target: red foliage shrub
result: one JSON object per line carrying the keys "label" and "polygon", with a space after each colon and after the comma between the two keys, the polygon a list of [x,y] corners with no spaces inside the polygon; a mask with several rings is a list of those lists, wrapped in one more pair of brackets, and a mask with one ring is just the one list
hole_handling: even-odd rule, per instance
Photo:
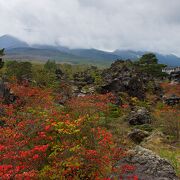
{"label": "red foliage shrub", "polygon": [[67,108],[68,106],[73,113],[77,113],[81,115],[94,114],[94,113],[103,112],[105,113],[108,112],[109,108],[109,104],[113,102],[115,97],[110,93],[109,94],[101,95],[89,95],[82,97],[77,97],[72,99],[67,102]]}
{"label": "red foliage shrub", "polygon": [[175,95],[180,96],[180,84],[173,84],[164,82],[160,84],[163,89],[165,94],[168,95],[177,94]]}
{"label": "red foliage shrub", "polygon": [[1,118],[4,123],[0,128],[0,177],[3,179],[36,179],[40,177],[42,178],[61,178],[72,179],[76,178],[85,179],[100,179],[107,178],[112,171],[113,173],[114,163],[124,155],[122,149],[117,148],[113,141],[112,135],[105,129],[98,126],[99,112],[108,113],[109,104],[113,101],[113,97],[111,94],[103,95],[93,95],[85,97],[74,98],[67,103],[67,112],[64,112],[53,103],[54,98],[51,91],[47,89],[43,89],[27,86],[12,84],[10,86],[12,90],[19,98],[14,104],[8,106],[1,103],[0,108],[4,109],[5,113]]}

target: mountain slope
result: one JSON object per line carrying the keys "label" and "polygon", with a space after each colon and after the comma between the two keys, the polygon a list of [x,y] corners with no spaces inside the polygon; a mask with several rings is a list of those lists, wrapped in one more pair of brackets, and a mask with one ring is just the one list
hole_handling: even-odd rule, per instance
{"label": "mountain slope", "polygon": [[158,58],[160,63],[169,65],[170,66],[180,66],[180,58],[174,55],[164,55],[156,53],[157,58]]}
{"label": "mountain slope", "polygon": [[1,36],[0,39],[0,48],[11,49],[11,48],[24,47],[28,47],[28,44],[27,43],[20,40],[12,36],[8,35],[3,35],[5,36]]}
{"label": "mountain slope", "polygon": [[[121,50],[116,50],[112,53],[95,49],[70,49],[67,47],[62,46],[40,45],[36,44],[36,45],[29,46],[27,43],[20,40],[12,36],[8,35],[3,35],[5,36],[0,37],[0,48],[5,48],[6,57],[4,58],[10,59],[41,60],[43,61],[49,59],[53,59],[59,61],[67,62],[80,63],[90,63],[97,64],[95,63],[105,64],[109,64],[118,59],[127,59],[136,60],[142,56],[143,54],[147,53],[147,51],[143,51]],[[158,59],[159,59],[159,63],[166,64],[170,66],[180,66],[180,58],[174,55],[163,55],[158,53],[154,53],[156,54]]]}
{"label": "mountain slope", "polygon": [[120,58],[119,57],[119,56],[115,54],[110,53],[108,52],[95,49],[73,49],[68,51],[70,52],[68,53],[82,57],[88,58],[96,60],[104,60],[113,61]]}
{"label": "mountain slope", "polygon": [[[123,59],[129,59],[136,60],[140,58],[143,54],[148,53],[148,51],[140,51],[124,50],[116,50],[112,53],[117,55],[119,56]],[[180,66],[180,57],[178,57],[174,55],[165,55],[157,53],[155,53],[159,61],[159,63],[164,64],[166,64],[170,66]]]}
{"label": "mountain slope", "polygon": [[90,62],[91,60],[86,58],[80,57],[71,54],[65,53],[67,52],[62,52],[57,49],[40,49],[28,47],[29,48],[15,48],[6,50],[6,54],[5,58],[7,59],[22,60],[37,60],[44,61],[50,59],[51,59],[63,62],[76,63],[80,63],[78,62],[85,63]]}
{"label": "mountain slope", "polygon": [[125,50],[116,50],[112,53],[118,55],[119,56],[123,59],[130,59],[135,60],[139,58],[144,54],[145,54],[145,52],[139,51]]}

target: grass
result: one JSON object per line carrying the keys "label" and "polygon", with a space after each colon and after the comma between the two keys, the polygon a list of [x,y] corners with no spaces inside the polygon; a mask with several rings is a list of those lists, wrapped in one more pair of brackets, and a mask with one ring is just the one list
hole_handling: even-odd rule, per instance
{"label": "grass", "polygon": [[159,155],[163,158],[165,158],[170,161],[173,166],[175,169],[178,176],[180,176],[180,149],[174,150],[161,149],[159,153]]}

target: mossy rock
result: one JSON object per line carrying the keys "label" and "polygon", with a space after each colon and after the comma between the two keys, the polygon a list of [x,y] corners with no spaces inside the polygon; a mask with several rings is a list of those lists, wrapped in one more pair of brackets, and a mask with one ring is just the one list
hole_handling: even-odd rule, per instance
{"label": "mossy rock", "polygon": [[138,129],[150,132],[151,132],[155,129],[151,126],[153,125],[148,124],[144,124],[142,125],[137,125],[133,127],[136,129]]}

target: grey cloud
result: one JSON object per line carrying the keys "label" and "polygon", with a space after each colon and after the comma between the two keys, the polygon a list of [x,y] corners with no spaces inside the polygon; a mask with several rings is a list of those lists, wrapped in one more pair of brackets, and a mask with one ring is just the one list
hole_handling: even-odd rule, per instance
{"label": "grey cloud", "polygon": [[29,42],[31,44],[35,43],[46,44],[59,44],[71,47],[72,48],[95,48],[108,50],[121,49],[145,50],[158,51],[162,53],[174,53],[180,55],[180,13],[179,15],[180,4],[179,0],[107,0],[50,0],[9,0],[5,2],[5,0],[0,0],[0,35],[7,34],[11,34]]}

